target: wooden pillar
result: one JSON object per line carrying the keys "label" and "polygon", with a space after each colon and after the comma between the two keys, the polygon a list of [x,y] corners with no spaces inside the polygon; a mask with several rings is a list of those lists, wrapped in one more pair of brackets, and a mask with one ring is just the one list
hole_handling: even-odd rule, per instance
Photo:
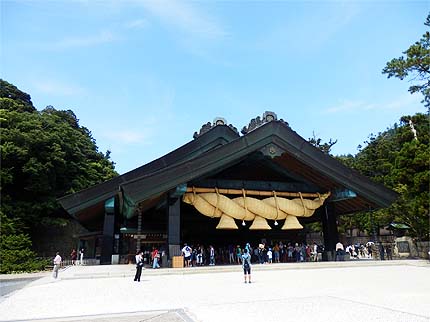
{"label": "wooden pillar", "polygon": [[137,230],[136,247],[136,253],[140,251],[141,249],[141,243],[142,225],[142,213],[140,209],[136,209],[137,217]]}
{"label": "wooden pillar", "polygon": [[167,209],[168,215],[168,243],[169,259],[172,259],[173,256],[177,256],[181,254],[180,242],[180,218],[181,220],[180,207],[181,199],[177,197],[175,198],[168,196],[167,205],[168,205]]}
{"label": "wooden pillar", "polygon": [[111,264],[112,260],[114,235],[115,211],[115,196],[105,201],[105,213],[103,231],[103,238],[101,254],[100,263],[103,264]]}
{"label": "wooden pillar", "polygon": [[335,211],[335,207],[334,203],[327,203],[324,207],[323,212],[321,215],[322,221],[324,240],[325,250],[323,255],[323,259],[329,261],[335,260],[335,250],[336,244],[339,240],[339,236],[337,226],[337,219]]}

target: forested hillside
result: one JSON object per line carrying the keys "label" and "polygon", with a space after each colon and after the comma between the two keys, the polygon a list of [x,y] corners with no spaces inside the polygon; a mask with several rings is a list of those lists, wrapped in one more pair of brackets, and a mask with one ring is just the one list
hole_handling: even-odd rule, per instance
{"label": "forested hillside", "polygon": [[430,150],[429,141],[430,137],[429,114],[418,113],[412,116],[405,116],[401,118],[400,123],[376,135],[370,135],[369,139],[356,155],[336,157],[349,166],[400,194],[398,201],[389,208],[373,212],[374,218],[371,219],[368,213],[342,218],[344,228],[358,228],[372,232],[374,228],[372,224],[379,226],[386,226],[392,222],[406,223],[410,228],[409,235],[428,241],[429,235],[430,165]]}
{"label": "forested hillside", "polygon": [[[1,160],[1,250],[1,272],[27,270],[29,256],[34,257],[34,253],[29,253],[31,242],[30,233],[36,231],[39,225],[62,225],[62,220],[58,216],[60,207],[55,198],[78,191],[116,176],[113,163],[109,157],[109,151],[103,153],[98,150],[95,140],[88,129],[79,125],[79,120],[71,110],[58,110],[51,106],[39,111],[33,106],[30,96],[4,80],[0,80]],[[26,256],[22,256],[19,252],[25,252]]]}

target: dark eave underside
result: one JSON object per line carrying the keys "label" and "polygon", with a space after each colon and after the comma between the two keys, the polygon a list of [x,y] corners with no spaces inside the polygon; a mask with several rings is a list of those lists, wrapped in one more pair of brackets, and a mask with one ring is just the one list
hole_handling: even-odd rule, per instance
{"label": "dark eave underside", "polygon": [[[320,155],[321,158],[329,158],[337,163],[336,168],[324,169],[316,158],[305,161],[313,165],[306,164],[288,153],[284,153],[281,158],[276,158],[276,162],[284,166],[288,166],[290,170],[299,174],[316,185],[323,188],[328,191],[333,191],[336,189],[349,189],[358,194],[358,199],[363,201],[363,207],[368,209],[370,205],[371,208],[388,207],[396,199],[397,195],[392,191],[383,186],[372,181],[366,177],[351,169],[344,166],[336,160],[325,155]],[[314,168],[320,167],[319,172]],[[332,170],[337,168],[337,172]]]}

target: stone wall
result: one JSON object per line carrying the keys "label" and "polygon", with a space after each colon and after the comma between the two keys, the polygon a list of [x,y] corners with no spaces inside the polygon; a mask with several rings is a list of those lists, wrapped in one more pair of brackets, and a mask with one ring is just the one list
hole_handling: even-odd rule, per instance
{"label": "stone wall", "polygon": [[418,253],[418,255],[420,258],[429,259],[429,253],[428,253],[430,249],[430,241],[425,241],[427,242],[416,242],[417,249]]}
{"label": "stone wall", "polygon": [[32,234],[33,250],[37,253],[39,257],[50,258],[54,258],[57,250],[64,259],[70,259],[70,254],[73,248],[78,250],[79,246],[79,235],[87,233],[89,232],[74,219],[66,219],[64,226],[45,226],[39,225],[36,232]]}

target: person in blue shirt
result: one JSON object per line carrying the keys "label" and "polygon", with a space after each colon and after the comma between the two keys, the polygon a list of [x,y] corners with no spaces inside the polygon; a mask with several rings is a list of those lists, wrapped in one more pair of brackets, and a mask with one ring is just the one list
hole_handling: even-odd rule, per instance
{"label": "person in blue shirt", "polygon": [[244,273],[244,283],[247,283],[247,276],[248,278],[248,283],[251,283],[251,256],[247,248],[245,248],[241,257],[242,259],[242,266]]}

